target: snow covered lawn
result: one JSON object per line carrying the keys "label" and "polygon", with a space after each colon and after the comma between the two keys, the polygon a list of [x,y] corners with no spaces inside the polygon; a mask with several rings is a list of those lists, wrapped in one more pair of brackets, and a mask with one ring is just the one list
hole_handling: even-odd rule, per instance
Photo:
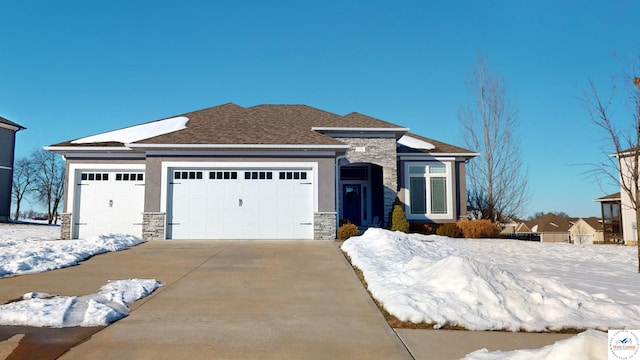
{"label": "snow covered lawn", "polygon": [[[435,324],[436,328],[448,325],[459,325],[471,330],[547,331],[568,328],[591,329],[640,329],[640,276],[637,272],[637,251],[633,247],[528,242],[512,240],[488,239],[455,239],[431,235],[406,234],[379,229],[369,229],[363,235],[348,239],[342,246],[354,265],[362,271],[372,296],[391,314],[404,321]],[[505,352],[489,352],[482,350],[467,355],[466,359],[607,359],[607,334],[594,330],[589,330],[574,337],[540,349]]]}
{"label": "snow covered lawn", "polygon": [[[91,326],[107,325],[128,315],[130,305],[136,301],[149,295],[162,284],[154,279],[130,279],[111,281],[102,287],[97,294],[77,296],[58,296],[34,291],[23,295],[24,300],[0,306],[0,325],[47,326],[52,327]],[[56,240],[59,236],[60,228],[56,226],[32,224],[11,224],[0,224],[0,278],[42,272],[72,266],[95,255],[107,252],[123,250],[142,243],[142,239],[130,235],[116,234],[103,235],[84,240]]]}
{"label": "snow covered lawn", "polygon": [[487,239],[473,240],[399,233],[380,229],[370,229],[361,236],[349,238],[341,247],[351,257],[352,263],[362,271],[372,294],[389,313],[404,321],[433,323],[438,327],[449,325],[459,325],[471,330],[545,331],[566,328],[623,328],[640,329],[640,277],[637,272],[636,249],[632,247],[538,243],[509,240]]}
{"label": "snow covered lawn", "polygon": [[59,237],[60,228],[56,226],[27,224],[0,224],[0,278],[22,274],[36,273],[75,265],[92,256],[106,252],[123,250],[144,242],[139,238],[131,235],[115,234],[103,235],[84,240],[53,240]]}

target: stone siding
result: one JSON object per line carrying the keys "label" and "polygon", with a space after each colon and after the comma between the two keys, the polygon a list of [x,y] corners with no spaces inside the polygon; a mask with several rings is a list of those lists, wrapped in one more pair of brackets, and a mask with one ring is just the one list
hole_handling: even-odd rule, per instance
{"label": "stone siding", "polygon": [[[336,138],[339,140],[351,145],[346,154],[346,162],[343,160],[340,165],[345,165],[348,163],[369,163],[378,165],[382,167],[384,192],[384,214],[388,214],[391,210],[394,201],[397,196],[398,188],[397,154],[395,138],[357,138]],[[385,226],[387,221],[385,215],[383,220]],[[338,198],[341,199],[341,193]]]}
{"label": "stone siding", "polygon": [[319,240],[333,240],[336,238],[337,230],[336,226],[337,222],[337,212],[320,212],[318,213],[314,213],[314,239]]}
{"label": "stone siding", "polygon": [[63,213],[59,216],[61,216],[61,234],[60,239],[63,240],[70,240],[72,236],[71,231],[71,224],[72,214],[70,213]]}
{"label": "stone siding", "polygon": [[161,212],[143,212],[143,239],[146,241],[161,240],[165,240],[165,213]]}

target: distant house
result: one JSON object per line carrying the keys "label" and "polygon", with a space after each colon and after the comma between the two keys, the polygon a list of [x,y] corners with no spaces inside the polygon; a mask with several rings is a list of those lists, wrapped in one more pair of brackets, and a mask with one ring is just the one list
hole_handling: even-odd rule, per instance
{"label": "distant house", "polygon": [[15,134],[18,131],[26,128],[4,118],[0,117],[0,222],[7,222],[10,216],[10,212],[12,195],[12,188],[13,170],[15,146]]}
{"label": "distant house", "polygon": [[569,229],[573,224],[570,218],[565,217],[561,217],[551,213],[549,213],[536,219],[522,223],[516,229],[516,233],[521,234],[528,233],[535,234],[539,234],[539,242],[569,242],[570,237],[569,234]]}
{"label": "distant house", "polygon": [[580,218],[569,228],[570,240],[571,243],[580,244],[600,244],[604,243],[604,239],[601,221],[598,217],[590,217],[588,218]]}
{"label": "distant house", "polygon": [[624,243],[624,238],[622,233],[623,225],[621,207],[621,192],[611,194],[594,200],[601,203],[601,222],[603,233],[603,243]]}

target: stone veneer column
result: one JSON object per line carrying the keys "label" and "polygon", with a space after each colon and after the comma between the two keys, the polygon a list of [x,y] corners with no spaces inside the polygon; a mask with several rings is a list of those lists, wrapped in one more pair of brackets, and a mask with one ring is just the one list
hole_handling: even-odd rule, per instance
{"label": "stone veneer column", "polygon": [[[398,191],[397,151],[395,138],[338,138],[336,139],[351,145],[346,154],[348,163],[370,163],[378,165],[382,167],[383,178],[384,208],[383,220],[385,227],[387,224],[387,215],[391,210]],[[341,162],[341,166],[346,164]],[[339,194],[339,199],[341,199],[341,194]]]}
{"label": "stone veneer column", "polygon": [[61,219],[61,234],[60,239],[63,240],[70,240],[71,238],[71,222],[72,214],[70,213],[62,213],[61,215],[60,213]]}
{"label": "stone veneer column", "polygon": [[336,226],[337,220],[336,218],[337,214],[336,212],[319,212],[314,214],[314,239],[319,240],[333,240],[336,238],[337,230]]}
{"label": "stone veneer column", "polygon": [[143,212],[143,230],[142,232],[143,240],[147,241],[158,240],[165,240],[165,234],[164,236],[165,226],[165,213],[161,212]]}

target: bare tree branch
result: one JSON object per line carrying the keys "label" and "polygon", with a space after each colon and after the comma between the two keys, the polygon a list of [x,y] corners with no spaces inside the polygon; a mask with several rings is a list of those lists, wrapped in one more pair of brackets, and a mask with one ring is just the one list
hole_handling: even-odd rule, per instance
{"label": "bare tree branch", "polygon": [[31,192],[34,188],[35,177],[31,161],[27,158],[22,158],[15,162],[13,175],[12,190],[12,196],[16,204],[16,209],[14,215],[14,220],[18,220],[19,218],[22,200],[27,193]]}
{"label": "bare tree branch", "polygon": [[[603,99],[593,82],[589,82],[589,91],[583,97],[583,104],[592,121],[604,134],[611,147],[605,161],[598,162],[591,164],[590,174],[599,181],[606,181],[614,183],[620,188],[622,198],[628,197],[628,201],[622,200],[622,206],[634,214],[636,238],[638,253],[638,272],[640,272],[640,228],[640,200],[639,192],[640,186],[640,77],[631,75],[621,77],[626,90],[627,100],[630,109],[631,121],[626,129],[622,131],[618,130],[611,116],[611,107],[617,88],[614,82],[611,88],[610,95],[607,99]],[[623,211],[623,221],[626,222],[630,219],[625,219]],[[632,63],[632,71],[635,71]]]}
{"label": "bare tree branch", "polygon": [[43,202],[47,208],[48,220],[49,224],[57,222],[58,210],[63,196],[64,178],[64,164],[61,158],[53,153],[40,149],[33,152],[31,158],[36,175],[35,184],[35,189],[38,199]]}
{"label": "bare tree branch", "polygon": [[493,75],[483,58],[479,55],[477,65],[473,72],[473,76],[469,86],[476,99],[475,107],[462,107],[458,115],[463,131],[465,146],[481,153],[479,157],[471,161],[468,166],[468,207],[483,218],[498,222],[507,217],[519,217],[529,198],[527,172],[522,162],[516,131],[518,123],[518,112],[508,95],[503,80]]}

